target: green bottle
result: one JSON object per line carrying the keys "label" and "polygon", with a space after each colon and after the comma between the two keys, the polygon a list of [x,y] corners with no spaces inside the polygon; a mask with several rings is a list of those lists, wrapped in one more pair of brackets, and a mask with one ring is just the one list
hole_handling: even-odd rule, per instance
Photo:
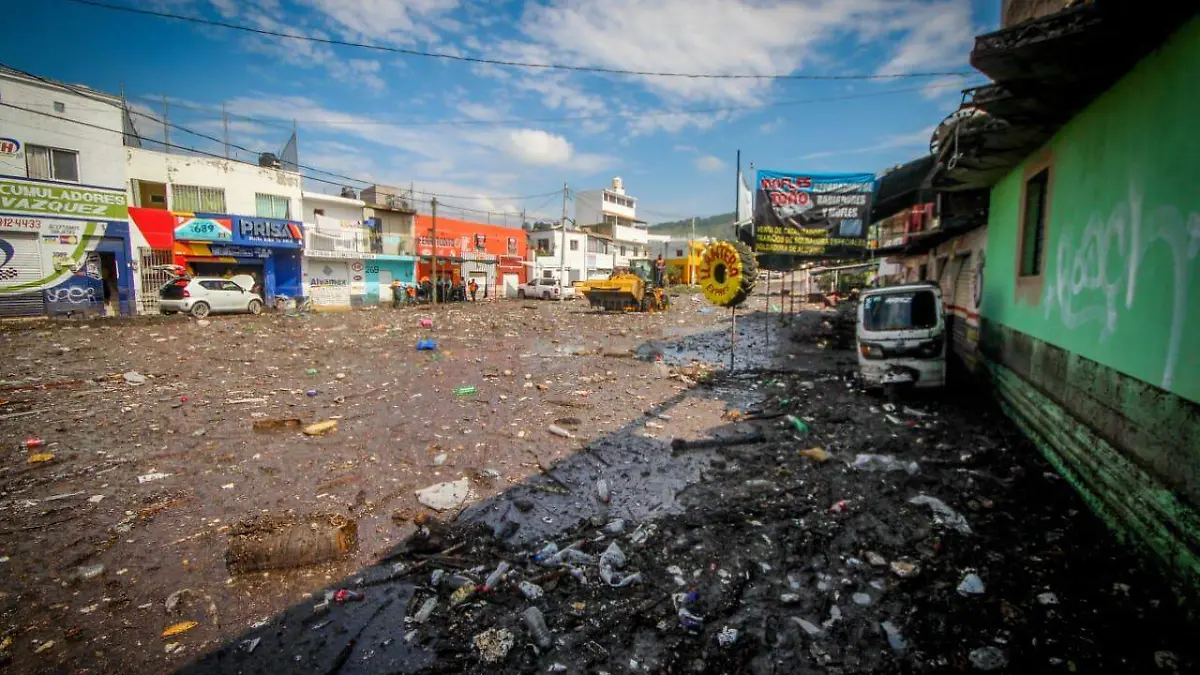
{"label": "green bottle", "polygon": [[474,396],[477,392],[477,388],[474,386],[462,386],[454,389],[454,396],[459,397]]}

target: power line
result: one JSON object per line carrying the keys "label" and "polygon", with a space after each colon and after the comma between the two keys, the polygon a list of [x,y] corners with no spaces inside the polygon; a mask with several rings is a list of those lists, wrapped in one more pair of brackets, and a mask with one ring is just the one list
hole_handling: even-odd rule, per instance
{"label": "power line", "polygon": [[935,71],[879,74],[875,75],[852,74],[836,75],[691,73],[631,70],[593,66],[578,66],[562,64],[526,62],[475,57],[348,41],[304,35],[297,35],[197,17],[111,4],[94,0],[64,0],[77,4],[108,10],[175,20],[280,38],[414,56],[488,65],[631,76],[688,78],[693,79],[747,80],[797,80],[820,81],[873,80],[940,77],[956,75],[968,75],[969,71]]}

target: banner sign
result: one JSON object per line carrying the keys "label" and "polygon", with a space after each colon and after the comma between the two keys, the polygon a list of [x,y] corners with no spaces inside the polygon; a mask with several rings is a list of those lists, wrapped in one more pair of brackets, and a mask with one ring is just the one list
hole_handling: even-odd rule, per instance
{"label": "banner sign", "polygon": [[18,178],[5,177],[0,179],[0,212],[57,217],[74,217],[103,220],[126,220],[128,213],[126,194],[122,190],[93,187],[86,187]]}
{"label": "banner sign", "polygon": [[176,225],[174,229],[174,236],[177,241],[233,241],[232,220],[228,218],[217,218],[182,216],[176,216]]}
{"label": "banner sign", "polygon": [[756,198],[754,224],[754,249],[757,254],[778,254],[802,258],[853,258],[865,256],[867,249],[867,230],[876,177],[869,173],[837,174],[805,174],[760,170],[757,174]]}
{"label": "banner sign", "polygon": [[303,241],[303,233],[300,222],[277,219],[263,218],[237,217],[233,233],[235,243],[246,245],[263,245],[279,247],[300,248]]}

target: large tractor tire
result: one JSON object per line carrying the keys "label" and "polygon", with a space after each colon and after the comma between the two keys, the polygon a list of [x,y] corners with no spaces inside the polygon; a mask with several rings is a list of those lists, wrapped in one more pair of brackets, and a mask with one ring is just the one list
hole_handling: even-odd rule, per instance
{"label": "large tractor tire", "polygon": [[758,265],[755,255],[747,245],[739,241],[733,243],[742,260],[741,290],[730,307],[739,305],[749,297],[755,286],[757,279]]}

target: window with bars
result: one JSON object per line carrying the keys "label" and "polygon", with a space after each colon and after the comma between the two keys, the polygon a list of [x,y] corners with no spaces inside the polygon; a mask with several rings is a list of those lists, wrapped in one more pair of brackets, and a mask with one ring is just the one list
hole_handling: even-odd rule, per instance
{"label": "window with bars", "polygon": [[1022,222],[1020,276],[1036,276],[1041,275],[1047,205],[1049,169],[1043,169],[1025,181],[1024,218]]}
{"label": "window with bars", "polygon": [[261,217],[280,219],[290,219],[290,201],[287,197],[263,193],[256,193],[256,216]]}
{"label": "window with bars", "polygon": [[77,151],[28,144],[26,149],[27,176],[32,179],[53,180],[75,182],[79,182],[79,168]]}
{"label": "window with bars", "polygon": [[209,213],[226,213],[225,194],[223,188],[214,188],[185,185],[171,185],[171,209],[178,211]]}

